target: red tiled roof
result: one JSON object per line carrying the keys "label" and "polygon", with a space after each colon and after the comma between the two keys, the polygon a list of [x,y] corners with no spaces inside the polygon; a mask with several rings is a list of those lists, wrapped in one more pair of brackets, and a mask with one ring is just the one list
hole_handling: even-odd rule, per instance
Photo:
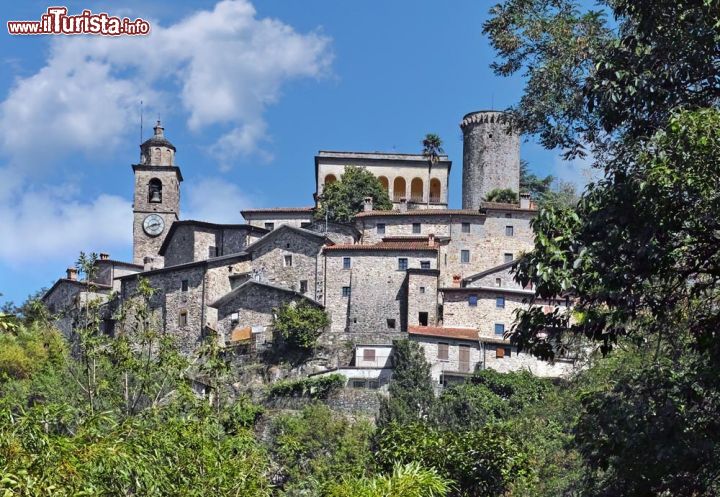
{"label": "red tiled roof", "polygon": [[410,209],[405,212],[401,212],[397,210],[378,210],[358,212],[355,216],[357,218],[363,217],[384,216],[422,216],[445,215],[466,215],[481,216],[485,215],[481,211],[473,209]]}
{"label": "red tiled roof", "polygon": [[379,242],[375,244],[338,244],[330,246],[326,246],[324,250],[328,251],[339,250],[375,251],[391,251],[414,250],[437,251],[437,245],[429,246],[427,239],[420,241],[399,241]]}
{"label": "red tiled roof", "polygon": [[525,209],[521,208],[519,204],[508,203],[494,202],[481,202],[481,208],[487,209],[502,210],[515,210],[530,211],[534,211],[538,210],[536,205],[532,201],[529,208]]}
{"label": "red tiled roof", "polygon": [[245,209],[241,211],[241,214],[250,213],[274,213],[297,212],[312,212],[314,209],[314,207],[277,207],[275,208],[265,208]]}
{"label": "red tiled roof", "polygon": [[408,333],[412,335],[417,335],[447,338],[466,340],[478,340],[478,333],[477,329],[471,328],[432,327],[428,326],[408,326]]}

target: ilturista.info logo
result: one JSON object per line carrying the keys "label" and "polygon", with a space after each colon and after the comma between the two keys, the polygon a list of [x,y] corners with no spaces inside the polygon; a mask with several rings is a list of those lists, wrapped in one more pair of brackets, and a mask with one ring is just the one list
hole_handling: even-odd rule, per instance
{"label": "ilturista.info logo", "polygon": [[47,8],[46,12],[41,16],[39,21],[7,21],[8,33],[12,35],[74,35],[85,34],[105,36],[119,36],[128,35],[133,36],[150,34],[150,23],[140,18],[134,19],[112,16],[106,13],[93,13],[87,9],[76,15],[68,15],[67,7],[57,6]]}

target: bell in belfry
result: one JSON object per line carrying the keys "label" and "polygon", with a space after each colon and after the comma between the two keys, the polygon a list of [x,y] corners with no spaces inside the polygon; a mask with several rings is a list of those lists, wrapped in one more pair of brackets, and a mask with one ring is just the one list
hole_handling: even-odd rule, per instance
{"label": "bell in belfry", "polygon": [[157,190],[153,190],[151,193],[150,203],[151,202],[158,202],[158,203],[162,201],[160,192]]}

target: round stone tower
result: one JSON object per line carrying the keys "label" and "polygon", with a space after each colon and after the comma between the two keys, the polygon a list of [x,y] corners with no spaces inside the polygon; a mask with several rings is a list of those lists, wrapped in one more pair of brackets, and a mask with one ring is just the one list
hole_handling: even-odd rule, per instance
{"label": "round stone tower", "polygon": [[488,193],[495,189],[510,189],[519,194],[520,161],[519,150],[519,135],[510,127],[510,114],[499,111],[477,111],[465,115],[460,124],[463,134],[463,164],[462,209],[478,209]]}

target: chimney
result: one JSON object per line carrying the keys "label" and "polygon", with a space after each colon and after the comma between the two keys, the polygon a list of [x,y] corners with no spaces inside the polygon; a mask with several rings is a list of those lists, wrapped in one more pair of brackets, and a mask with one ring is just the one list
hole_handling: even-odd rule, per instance
{"label": "chimney", "polygon": [[157,268],[154,265],[155,260],[154,258],[150,256],[146,256],[143,261],[144,263],[144,271],[150,271]]}
{"label": "chimney", "polygon": [[453,275],[453,279],[452,286],[455,287],[460,287],[461,285],[461,276],[459,275]]}
{"label": "chimney", "polygon": [[526,192],[522,193],[520,193],[520,208],[523,209],[530,209],[530,194]]}
{"label": "chimney", "polygon": [[69,280],[76,281],[77,279],[77,269],[74,267],[68,267],[66,271],[68,281]]}
{"label": "chimney", "polygon": [[364,212],[368,212],[373,210],[373,198],[371,197],[365,197],[364,200]]}
{"label": "chimney", "polygon": [[428,235],[428,246],[432,248],[436,247],[435,246],[435,235],[431,233],[431,234]]}
{"label": "chimney", "polygon": [[407,199],[406,197],[402,197],[401,199],[400,197],[399,212],[407,212]]}
{"label": "chimney", "polygon": [[103,252],[99,254],[99,259],[102,260],[109,260],[110,257],[108,253],[105,253]]}

